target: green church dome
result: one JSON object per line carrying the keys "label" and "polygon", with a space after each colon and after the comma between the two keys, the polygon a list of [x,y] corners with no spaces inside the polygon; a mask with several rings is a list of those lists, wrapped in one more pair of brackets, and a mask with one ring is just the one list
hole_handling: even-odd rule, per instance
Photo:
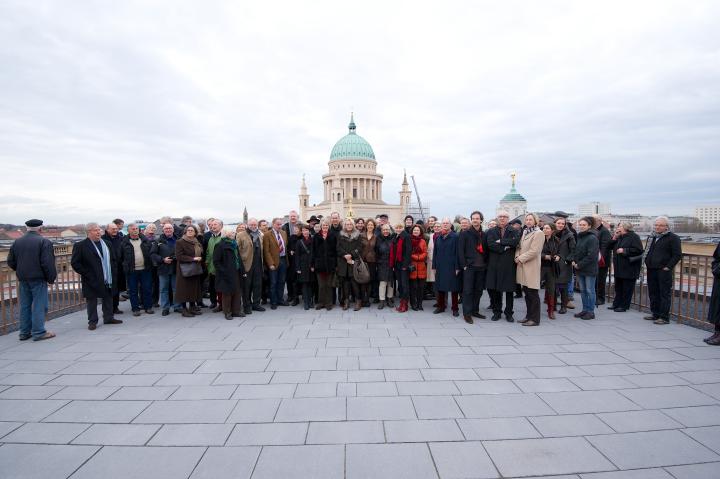
{"label": "green church dome", "polygon": [[349,125],[349,133],[338,141],[334,146],[331,152],[330,160],[349,159],[366,159],[375,160],[375,156],[372,148],[368,142],[363,138],[356,134],[356,126],[354,121],[352,113]]}
{"label": "green church dome", "polygon": [[502,198],[501,202],[526,202],[526,199],[522,195],[517,192],[515,185],[515,176],[514,172],[511,176],[512,178],[512,184],[510,192]]}

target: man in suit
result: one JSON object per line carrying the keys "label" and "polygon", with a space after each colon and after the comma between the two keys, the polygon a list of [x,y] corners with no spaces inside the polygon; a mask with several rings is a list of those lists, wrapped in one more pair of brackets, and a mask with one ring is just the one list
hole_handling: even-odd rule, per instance
{"label": "man in suit", "polygon": [[210,306],[213,312],[221,312],[223,308],[219,304],[219,297],[215,288],[215,268],[213,262],[214,247],[221,241],[222,230],[224,225],[221,220],[215,218],[211,218],[207,220],[208,231],[203,234],[203,249],[205,253],[205,262],[208,275],[208,291],[210,298]]}
{"label": "man in suit", "polygon": [[460,232],[458,240],[458,246],[459,264],[462,269],[463,287],[462,295],[463,317],[467,323],[473,324],[473,317],[481,319],[486,317],[479,312],[479,305],[484,289],[488,255],[488,246],[486,236],[482,229],[483,216],[480,211],[473,211],[470,220],[471,224],[469,228]]}
{"label": "man in suit", "polygon": [[73,269],[81,276],[82,284],[82,291],[87,303],[88,325],[89,330],[95,330],[98,322],[97,305],[98,299],[102,301],[103,324],[122,324],[122,320],[113,319],[113,289],[116,288],[117,268],[113,250],[108,242],[102,239],[102,228],[96,223],[89,223],[86,227],[87,238],[77,243],[73,247],[71,263]]}
{"label": "man in suit", "polygon": [[295,306],[299,303],[298,296],[299,291],[296,290],[296,277],[294,256],[295,250],[295,246],[298,236],[296,236],[294,232],[296,227],[300,228],[300,224],[298,221],[298,214],[294,209],[288,213],[288,222],[282,226],[283,231],[285,232],[289,242],[288,247],[289,252],[288,259],[288,265],[286,277],[286,282],[288,294],[288,301],[290,301],[291,306]]}
{"label": "man in suit", "polygon": [[19,339],[23,341],[31,338],[35,341],[48,339],[55,337],[54,333],[45,330],[45,318],[48,307],[48,285],[55,282],[57,275],[53,244],[39,234],[43,221],[36,219],[32,219],[25,222],[27,229],[26,234],[14,242],[10,249],[7,259],[8,266],[15,271],[19,286],[20,312]]}
{"label": "man in suit", "polygon": [[261,304],[263,273],[263,235],[258,228],[258,220],[255,218],[249,218],[246,233],[250,236],[253,246],[252,261],[252,265],[248,272],[246,287],[245,291],[246,297],[245,303],[246,307],[245,313],[248,314],[247,305],[251,305],[251,311],[263,312],[265,309]]}
{"label": "man in suit", "polygon": [[287,266],[288,248],[288,238],[282,228],[282,220],[279,218],[274,218],[272,222],[272,227],[267,233],[263,235],[263,253],[266,266],[269,272],[270,282],[270,293],[271,309],[276,309],[278,305],[283,306],[290,305],[284,300],[283,296]]}
{"label": "man in suit", "polygon": [[497,227],[488,230],[486,238],[489,252],[486,279],[486,286],[491,297],[493,308],[492,321],[498,321],[503,313],[502,304],[502,297],[505,292],[505,306],[504,313],[508,322],[514,322],[513,312],[513,294],[516,289],[516,267],[514,259],[516,249],[519,242],[521,233],[509,225],[509,212],[500,210],[497,215]]}

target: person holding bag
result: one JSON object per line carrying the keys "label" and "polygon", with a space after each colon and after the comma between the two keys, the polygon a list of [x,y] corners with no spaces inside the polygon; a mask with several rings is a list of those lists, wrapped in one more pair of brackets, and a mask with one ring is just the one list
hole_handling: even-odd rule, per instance
{"label": "person holding bag", "polygon": [[359,249],[361,249],[360,234],[356,229],[352,219],[345,219],[342,230],[336,235],[337,239],[337,269],[338,283],[341,290],[340,300],[343,311],[349,308],[350,295],[352,294],[356,301],[354,309],[356,311],[361,310],[362,304],[358,282],[354,279],[354,267],[356,260],[360,259]]}
{"label": "person holding bag", "polygon": [[199,305],[202,300],[202,273],[203,248],[198,238],[199,231],[197,225],[190,225],[185,228],[183,236],[176,242],[175,255],[177,262],[176,303],[183,304],[182,317],[191,317],[202,314]]}
{"label": "person holding bag", "polygon": [[314,274],[314,269],[312,265],[313,245],[313,239],[310,234],[310,226],[304,224],[301,228],[302,233],[300,239],[295,242],[294,264],[297,281],[301,288],[304,310],[309,310],[312,306],[313,300],[312,285],[312,281]]}
{"label": "person holding bag", "polygon": [[247,276],[244,265],[241,260],[235,231],[224,231],[220,242],[216,246],[213,252],[213,263],[215,271],[215,286],[216,292],[221,293],[221,307],[226,320],[230,320],[234,317],[245,317],[242,306],[243,301],[245,280]]}
{"label": "person holding bag", "polygon": [[546,237],[538,227],[538,217],[533,213],[527,213],[525,217],[525,227],[515,253],[516,273],[516,282],[522,286],[525,299],[527,315],[525,320],[521,321],[522,326],[538,326],[540,322],[540,301],[539,294],[541,274],[541,256]]}

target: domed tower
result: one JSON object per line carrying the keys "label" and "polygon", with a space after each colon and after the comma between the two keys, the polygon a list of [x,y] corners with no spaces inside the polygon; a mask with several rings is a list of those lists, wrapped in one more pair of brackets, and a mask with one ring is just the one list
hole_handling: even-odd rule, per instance
{"label": "domed tower", "polygon": [[515,218],[519,216],[524,216],[527,212],[527,200],[522,195],[518,193],[515,186],[516,174],[512,172],[511,176],[512,180],[511,190],[500,201],[497,211],[506,210],[509,214],[511,219]]}

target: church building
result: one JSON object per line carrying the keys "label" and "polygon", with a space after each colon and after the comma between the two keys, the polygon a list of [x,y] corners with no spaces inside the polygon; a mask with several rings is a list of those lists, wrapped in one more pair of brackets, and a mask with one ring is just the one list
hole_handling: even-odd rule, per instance
{"label": "church building", "polygon": [[411,191],[405,174],[399,193],[399,204],[389,204],[383,201],[383,175],[377,172],[377,162],[371,145],[362,137],[357,134],[353,116],[351,113],[349,133],[336,142],[332,150],[328,164],[328,172],[322,176],[323,184],[323,200],[316,204],[311,204],[304,175],[299,196],[299,217],[305,222],[311,215],[329,217],[331,212],[338,212],[343,217],[352,217],[373,218],[382,213],[387,214],[391,223],[401,222],[406,214],[410,205]]}

